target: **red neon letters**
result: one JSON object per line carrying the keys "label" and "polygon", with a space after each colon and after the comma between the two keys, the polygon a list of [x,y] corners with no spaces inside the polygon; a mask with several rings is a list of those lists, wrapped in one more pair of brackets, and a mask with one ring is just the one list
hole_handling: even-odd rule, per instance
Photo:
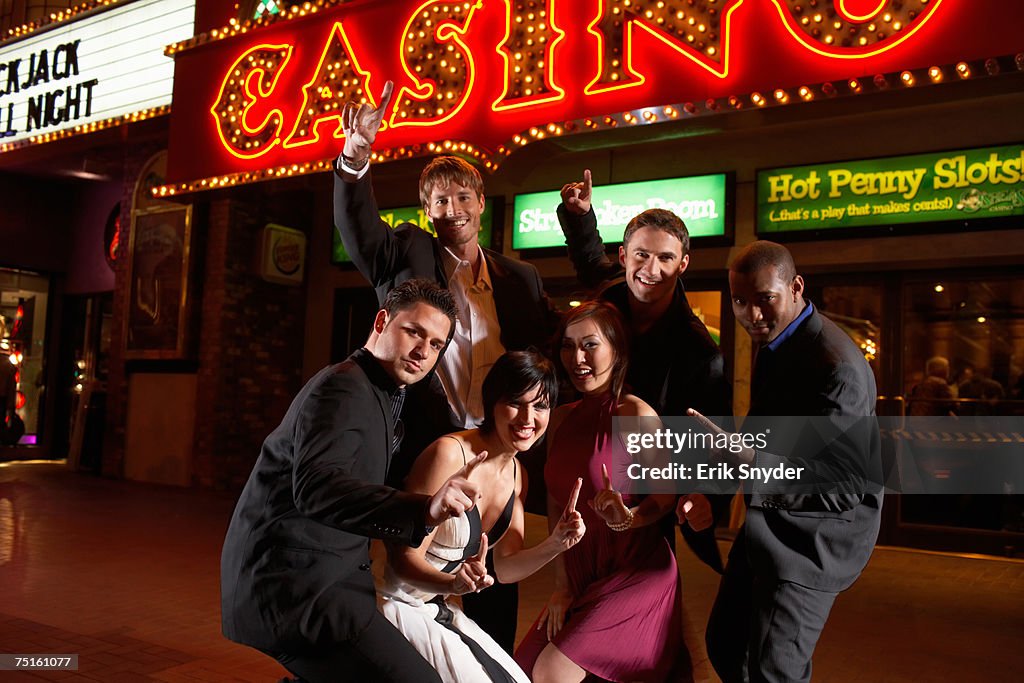
{"label": "red neon letters", "polygon": [[[392,25],[402,26],[397,63],[406,75],[398,85],[385,127],[440,126],[465,110],[479,118],[481,109],[466,106],[481,74],[502,74],[501,94],[489,104],[495,117],[567,98],[601,97],[606,92],[642,85],[647,79],[634,64],[634,50],[650,49],[650,40],[635,41],[638,29],[666,44],[682,57],[670,69],[700,68],[719,80],[729,77],[733,19],[744,6],[774,7],[790,37],[803,48],[828,58],[861,59],[889,50],[918,32],[946,0],[641,0],[592,0],[594,11],[585,30],[581,21],[590,11],[570,0],[504,0],[504,34],[490,52],[468,38],[494,34],[496,22],[484,20],[486,8],[496,20],[498,9],[479,0],[425,0]],[[373,102],[369,88],[370,73],[360,66],[360,57],[375,58],[371,46],[358,40],[354,49],[347,35],[348,13],[326,30],[312,31],[323,44],[318,63],[309,76],[288,73],[286,88],[278,86],[297,45],[279,41],[247,47],[225,72],[210,110],[221,144],[233,156],[246,161],[267,154],[279,144],[288,149],[320,142],[322,137],[341,138],[340,109],[345,100]],[[567,16],[577,23],[572,28],[577,47],[573,63],[557,46],[567,37]],[[570,96],[557,82],[568,69],[583,72]],[[579,45],[593,51],[580,64]],[[381,87],[383,75],[374,71],[374,88]]]}

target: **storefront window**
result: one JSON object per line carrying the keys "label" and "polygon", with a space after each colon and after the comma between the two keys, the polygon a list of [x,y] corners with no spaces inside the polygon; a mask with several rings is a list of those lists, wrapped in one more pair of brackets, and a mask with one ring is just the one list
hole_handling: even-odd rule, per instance
{"label": "storefront window", "polygon": [[[1006,404],[1007,400],[1024,398],[1024,280],[1017,278],[987,279],[940,279],[908,284],[905,291],[904,390],[909,402],[908,413],[935,414],[939,411],[961,415],[990,409],[1013,410],[1018,406]],[[949,403],[939,396],[929,398],[919,387],[929,376],[947,384]]]}
{"label": "storefront window", "polygon": [[41,430],[41,409],[43,393],[44,355],[49,283],[45,277],[22,271],[0,269],[0,395],[6,419],[0,446],[34,445]]}
{"label": "storefront window", "polygon": [[[904,290],[903,384],[907,416],[949,416],[962,419],[951,420],[948,439],[956,441],[971,439],[969,417],[1024,415],[1024,279],[1011,277],[959,278],[935,278],[927,281],[908,283]],[[1007,532],[1024,532],[1024,499],[1011,481],[1004,484],[1005,495],[940,495],[904,496],[901,512],[902,522]],[[936,475],[954,482],[958,471],[952,466]],[[1008,444],[1010,448],[1020,448],[1020,444]]]}
{"label": "storefront window", "polygon": [[889,351],[882,338],[883,288],[879,285],[827,285],[816,289],[812,287],[807,294],[818,310],[847,333],[864,355],[874,373],[877,386],[882,387],[880,357]]}

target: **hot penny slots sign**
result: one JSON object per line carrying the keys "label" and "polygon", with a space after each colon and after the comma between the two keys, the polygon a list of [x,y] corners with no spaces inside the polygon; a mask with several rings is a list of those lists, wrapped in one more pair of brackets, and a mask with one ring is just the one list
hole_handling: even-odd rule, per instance
{"label": "hot penny slots sign", "polygon": [[386,80],[394,80],[396,88],[376,141],[377,161],[444,152],[458,153],[491,170],[521,146],[546,137],[664,122],[746,108],[782,105],[888,89],[930,86],[1024,69],[1021,3],[990,0],[449,0],[358,0],[344,3],[306,3],[277,18],[227,26],[166,48],[176,61],[168,184],[160,192],[189,191],[327,169],[342,146],[341,109],[347,100],[377,103]]}

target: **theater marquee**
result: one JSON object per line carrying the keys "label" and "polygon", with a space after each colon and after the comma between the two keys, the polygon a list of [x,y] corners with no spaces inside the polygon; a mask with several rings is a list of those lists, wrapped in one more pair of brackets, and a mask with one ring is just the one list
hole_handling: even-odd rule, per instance
{"label": "theater marquee", "polygon": [[1024,68],[1024,58],[1013,60],[1024,44],[1016,28],[1024,14],[1019,4],[985,0],[575,0],[359,0],[347,3],[318,2],[297,7],[281,18],[229,26],[168,47],[177,61],[171,143],[168,192],[189,191],[328,169],[327,161],[341,148],[340,111],[347,99],[374,103],[387,79],[397,84],[376,145],[377,161],[454,151],[491,170],[517,148],[546,137],[672,121],[740,109],[783,105],[847,95],[936,84]]}
{"label": "theater marquee", "polygon": [[193,31],[195,0],[137,0],[103,9],[100,3],[92,3],[93,13],[62,20],[0,47],[0,152],[77,133],[83,133],[151,115],[169,113],[175,64],[163,53],[166,43],[192,36]]}

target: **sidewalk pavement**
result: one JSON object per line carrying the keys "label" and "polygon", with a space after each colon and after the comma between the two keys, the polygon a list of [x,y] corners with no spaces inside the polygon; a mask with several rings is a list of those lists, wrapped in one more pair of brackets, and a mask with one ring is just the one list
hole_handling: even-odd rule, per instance
{"label": "sidewalk pavement", "polygon": [[[177,489],[75,474],[59,463],[0,465],[0,654],[79,654],[78,672],[0,672],[0,681],[163,681],[169,683],[274,682],[286,673],[274,661],[253,650],[229,642],[220,635],[218,562],[220,546],[236,496],[214,492]],[[814,664],[814,681],[856,682],[1021,681],[1024,670],[1024,561],[955,556],[879,547],[857,585],[840,596],[817,649]],[[680,545],[686,638],[695,659],[697,681],[716,681],[703,649],[703,628],[717,588],[717,577]],[[523,583],[519,620],[521,637],[550,595],[551,571],[544,571]],[[528,515],[528,544],[541,539],[545,529],[543,520]]]}

